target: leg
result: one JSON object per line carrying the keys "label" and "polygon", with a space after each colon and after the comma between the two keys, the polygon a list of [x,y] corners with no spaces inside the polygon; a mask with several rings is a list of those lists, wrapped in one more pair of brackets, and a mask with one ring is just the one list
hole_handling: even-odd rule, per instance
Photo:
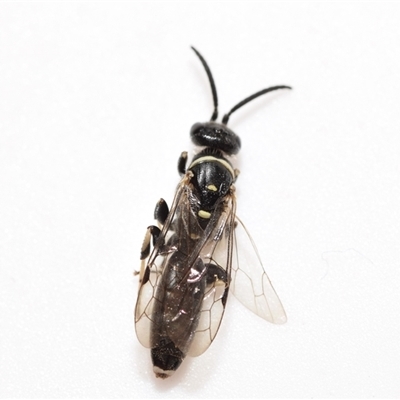
{"label": "leg", "polygon": [[207,267],[207,273],[206,282],[207,284],[211,284],[219,280],[226,284],[227,282],[227,276],[226,271],[222,268],[214,264],[209,263]]}
{"label": "leg", "polygon": [[140,271],[134,271],[134,275],[139,275],[139,283],[144,284],[148,281],[150,271],[149,267],[146,267],[146,260],[150,253],[150,245],[151,237],[153,237],[153,247],[161,231],[158,227],[154,226],[148,226],[141,249],[140,259],[141,261]]}
{"label": "leg", "polygon": [[225,308],[228,292],[228,282],[227,275],[225,270],[219,266],[210,263],[207,267],[206,284],[208,285],[212,285],[216,287],[223,284],[224,290],[223,294],[221,298],[222,304]]}
{"label": "leg", "polygon": [[149,256],[150,252],[150,244],[151,236],[153,239],[153,246],[154,246],[157,240],[160,233],[161,232],[159,228],[153,225],[148,227],[145,236],[141,249],[141,251],[140,260],[144,260]]}
{"label": "leg", "polygon": [[178,163],[178,171],[180,175],[181,176],[183,176],[185,174],[186,170],[186,165],[188,154],[187,152],[182,152],[179,158]]}
{"label": "leg", "polygon": [[158,224],[164,225],[169,213],[169,209],[167,204],[164,199],[161,198],[157,203],[154,212],[154,219],[155,219],[160,223]]}

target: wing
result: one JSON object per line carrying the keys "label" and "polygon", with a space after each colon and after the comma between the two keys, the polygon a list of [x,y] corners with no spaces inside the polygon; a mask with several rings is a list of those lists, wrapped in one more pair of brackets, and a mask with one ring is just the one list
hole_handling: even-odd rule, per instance
{"label": "wing", "polygon": [[235,229],[232,271],[231,280],[231,290],[238,300],[249,309],[262,318],[274,324],[282,324],[286,322],[287,318],[283,307],[262,265],[258,252],[252,239],[240,219],[236,217],[237,225]]}
{"label": "wing", "polygon": [[[140,276],[140,287],[135,312],[135,324],[137,336],[143,346],[152,348],[152,326],[158,325],[163,317],[165,329],[175,345],[192,356],[200,355],[208,348],[217,333],[224,311],[229,285],[230,267],[232,263],[234,212],[235,206],[234,195],[229,195],[221,200],[204,230],[199,227],[195,200],[186,176],[179,185],[168,217],[147,262],[143,260]],[[167,286],[169,294],[175,291],[179,293],[179,298],[167,307],[166,315],[159,315]],[[199,304],[198,300],[199,290],[202,296]],[[186,338],[189,332],[190,338]]]}
{"label": "wing", "polygon": [[201,258],[208,266],[208,278],[205,293],[202,304],[198,326],[194,333],[194,338],[188,353],[192,357],[200,355],[206,351],[213,341],[219,329],[225,309],[228,293],[230,287],[229,283],[231,274],[232,258],[234,242],[233,238],[236,206],[235,197],[233,192],[224,199],[224,205],[221,213],[215,215],[215,221],[210,221],[209,225],[210,231],[207,242],[203,246],[200,253]]}
{"label": "wing", "polygon": [[175,215],[184,195],[184,188],[186,183],[185,176],[178,186],[170,212],[157,241],[148,259],[141,262],[139,291],[135,311],[135,327],[137,336],[141,344],[146,347],[151,347],[150,340],[150,328],[152,321],[153,311],[156,301],[155,293],[161,278],[162,272],[167,261],[167,257],[165,257],[169,250],[166,244],[171,234],[171,226]]}

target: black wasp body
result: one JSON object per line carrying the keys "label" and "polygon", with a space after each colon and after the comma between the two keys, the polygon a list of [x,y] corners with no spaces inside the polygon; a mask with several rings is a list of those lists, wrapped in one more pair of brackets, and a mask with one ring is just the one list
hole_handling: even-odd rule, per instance
{"label": "black wasp body", "polygon": [[[239,103],[223,118],[221,123],[216,122],[218,105],[216,89],[209,67],[198,51],[193,48],[203,65],[210,81],[214,103],[214,112],[209,122],[194,124],[191,130],[191,139],[200,149],[187,168],[187,153],[183,151],[178,162],[178,170],[182,177],[170,209],[162,198],[157,204],[154,213],[159,226],[150,226],[147,230],[141,252],[140,287],[135,313],[136,332],[140,342],[150,348],[154,371],[157,377],[165,378],[173,374],[187,355],[194,356],[202,354],[209,346],[215,337],[221,322],[229,292],[233,293],[244,305],[263,318],[274,323],[283,323],[287,320],[284,310],[263,268],[253,243],[246,230],[236,215],[236,202],[234,184],[239,172],[231,165],[230,157],[239,152],[241,144],[238,136],[226,126],[230,115],[239,108],[255,98],[271,91],[291,87],[285,86],[274,86],[258,92]],[[154,243],[151,251],[151,238]]]}

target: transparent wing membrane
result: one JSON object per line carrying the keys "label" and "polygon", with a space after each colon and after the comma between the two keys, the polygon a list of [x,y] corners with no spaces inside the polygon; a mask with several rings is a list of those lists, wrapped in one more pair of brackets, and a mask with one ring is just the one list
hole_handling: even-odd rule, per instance
{"label": "transparent wing membrane", "polygon": [[199,323],[194,336],[193,342],[188,354],[192,356],[199,356],[208,348],[214,339],[220,326],[224,312],[229,288],[229,281],[233,247],[233,227],[235,212],[235,205],[234,196],[229,196],[219,219],[212,230],[209,241],[202,251],[202,257],[209,266],[208,271],[209,276],[205,294],[203,300]]}
{"label": "transparent wing membrane", "polygon": [[235,216],[236,204],[233,192],[222,199],[204,229],[199,226],[198,211],[186,175],[179,185],[168,217],[148,259],[143,261],[140,274],[141,280],[135,314],[136,333],[143,346],[152,348],[167,338],[186,355],[199,356],[210,346],[218,331],[222,319],[229,290],[248,308],[263,319],[279,325],[286,322],[286,315],[282,305],[262,265],[253,241],[241,221]]}
{"label": "transparent wing membrane", "polygon": [[[198,356],[208,348],[217,333],[225,308],[233,247],[232,226],[234,219],[234,203],[233,196],[226,196],[220,203],[217,211],[213,213],[205,229],[199,226],[196,208],[191,190],[184,177],[179,186],[170,212],[155,246],[148,259],[142,267],[141,274],[142,279],[135,314],[136,332],[140,342],[146,347],[153,347],[156,340],[152,333],[158,325],[163,326],[163,332],[183,351],[192,356]],[[168,307],[163,306],[167,298]]]}
{"label": "transparent wing membrane", "polygon": [[234,242],[234,251],[232,267],[231,284],[231,291],[240,302],[257,315],[270,322],[276,324],[282,324],[286,322],[287,318],[283,307],[262,265],[258,252],[252,239],[242,222],[236,216],[237,225],[235,229]]}

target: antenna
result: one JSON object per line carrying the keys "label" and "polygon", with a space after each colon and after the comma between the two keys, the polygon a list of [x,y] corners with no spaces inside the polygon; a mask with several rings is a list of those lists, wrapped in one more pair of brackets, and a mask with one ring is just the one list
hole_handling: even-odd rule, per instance
{"label": "antenna", "polygon": [[202,55],[192,46],[191,47],[192,49],[196,54],[200,60],[207,74],[211,87],[214,105],[214,111],[212,115],[210,120],[213,121],[217,120],[218,114],[218,102],[217,93],[213,77],[211,71]]}
{"label": "antenna", "polygon": [[235,111],[252,100],[262,95],[275,90],[282,89],[292,89],[291,87],[282,85],[280,86],[275,86],[265,89],[262,90],[246,98],[233,107],[223,118],[222,120],[222,124],[226,125],[228,122],[230,115]]}

